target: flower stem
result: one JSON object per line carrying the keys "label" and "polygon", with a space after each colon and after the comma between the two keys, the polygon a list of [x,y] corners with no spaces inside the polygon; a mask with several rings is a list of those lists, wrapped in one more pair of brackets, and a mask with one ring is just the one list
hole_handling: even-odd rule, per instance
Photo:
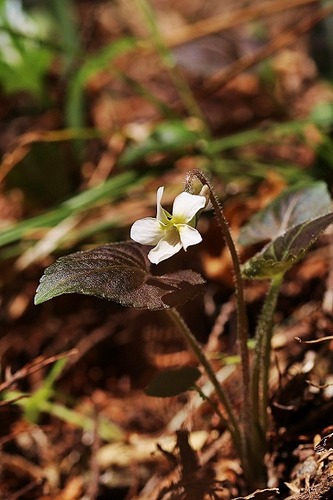
{"label": "flower stem", "polygon": [[204,173],[199,170],[195,169],[190,171],[187,175],[185,183],[185,190],[191,191],[191,182],[195,176],[201,183],[209,188],[210,194],[210,199],[218,221],[222,234],[224,240],[229,250],[233,265],[235,287],[235,291],[237,306],[237,336],[240,347],[241,363],[242,367],[243,405],[243,415],[245,442],[250,444],[251,438],[252,404],[250,396],[250,379],[249,354],[247,345],[248,337],[248,321],[245,304],[244,295],[244,288],[241,274],[240,263],[236,248],[229,229],[228,223],[225,217],[222,209],[210,183]]}
{"label": "flower stem", "polygon": [[[279,274],[272,279],[269,291],[266,296],[256,329],[255,339],[256,341],[255,358],[252,370],[252,385],[251,390],[254,410],[253,420],[256,431],[253,432],[254,440],[259,439],[264,450],[265,445],[264,443],[267,426],[267,412],[268,390],[270,361],[271,343],[273,328],[273,317],[283,277],[283,274]],[[258,446],[258,441],[253,446]]]}
{"label": "flower stem", "polygon": [[177,310],[172,308],[165,310],[190,348],[197,358],[200,364],[204,369],[209,379],[214,387],[219,400],[223,407],[227,416],[224,420],[225,424],[232,436],[235,447],[240,455],[242,454],[241,436],[238,423],[235,417],[228,397],[221,386],[216,377],[213,369],[210,363],[206,357],[199,343]]}

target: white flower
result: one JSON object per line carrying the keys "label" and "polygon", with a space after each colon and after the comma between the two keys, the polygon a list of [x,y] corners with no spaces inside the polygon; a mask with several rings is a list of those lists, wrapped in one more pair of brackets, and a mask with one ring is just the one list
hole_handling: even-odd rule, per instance
{"label": "white flower", "polygon": [[152,263],[156,264],[174,255],[182,248],[186,251],[189,246],[197,244],[201,242],[202,238],[200,234],[195,228],[196,214],[206,206],[206,197],[199,195],[193,195],[187,192],[183,192],[176,197],[173,204],[172,216],[161,205],[164,188],[160,187],[157,191],[157,213],[156,218],[148,217],[137,221],[131,226],[130,237],[138,243],[156,246],[149,252],[148,257]]}

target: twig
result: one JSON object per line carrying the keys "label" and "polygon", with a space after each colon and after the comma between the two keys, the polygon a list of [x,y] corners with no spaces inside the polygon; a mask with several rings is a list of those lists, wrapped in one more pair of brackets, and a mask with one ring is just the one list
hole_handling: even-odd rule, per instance
{"label": "twig", "polygon": [[261,49],[253,54],[245,55],[230,65],[225,69],[218,72],[210,78],[207,79],[203,87],[203,92],[205,95],[213,93],[223,86],[230,82],[234,78],[244,71],[252,67],[275,53],[279,50],[293,44],[299,37],[303,35],[321,21],[333,13],[333,4],[328,7],[321,9],[310,17],[302,20],[297,25],[282,32]]}
{"label": "twig", "polygon": [[317,343],[329,341],[333,340],[333,336],[332,335],[330,336],[326,336],[318,339],[312,340],[307,340],[309,341],[303,340],[299,337],[296,336],[295,339],[296,340],[301,343],[311,344],[315,344]]}
{"label": "twig", "polygon": [[230,11],[214,17],[198,21],[194,23],[175,30],[171,33],[165,36],[165,42],[169,48],[173,48],[211,34],[219,32],[233,27],[239,24],[246,23],[264,17],[270,16],[277,13],[308,5],[320,3],[319,0],[279,0],[275,2],[269,1]]}
{"label": "twig", "polygon": [[58,355],[53,356],[46,358],[42,356],[37,357],[36,359],[29,363],[19,370],[12,375],[7,380],[0,384],[0,392],[7,389],[16,382],[21,379],[33,373],[50,364],[54,363],[59,360],[68,357],[75,355],[77,353],[77,349],[72,349]]}

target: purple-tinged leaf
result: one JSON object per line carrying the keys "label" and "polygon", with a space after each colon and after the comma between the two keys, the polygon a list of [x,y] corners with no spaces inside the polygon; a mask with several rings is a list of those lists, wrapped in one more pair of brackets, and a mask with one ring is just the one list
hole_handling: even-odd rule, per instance
{"label": "purple-tinged leaf", "polygon": [[158,397],[168,397],[175,396],[192,389],[195,383],[201,375],[201,372],[196,368],[187,366],[177,369],[163,371],[157,374],[151,381],[148,387],[145,391],[149,396]]}
{"label": "purple-tinged leaf", "polygon": [[101,246],[94,249],[75,253],[61,258],[45,270],[35,297],[35,304],[39,304],[62,294],[75,293],[90,295],[118,302],[122,305],[144,309],[160,310],[181,305],[188,300],[192,299],[202,291],[204,280],[199,274],[190,270],[186,270],[161,276],[155,276],[150,273],[150,264],[147,258],[145,249],[142,245],[129,241]]}
{"label": "purple-tinged leaf", "polygon": [[268,206],[250,219],[249,223],[244,226],[241,230],[238,242],[243,245],[248,245],[264,241],[275,239],[293,227],[328,213],[331,209],[331,199],[325,182],[318,182],[300,189],[296,187],[287,189]]}
{"label": "purple-tinged leaf", "polygon": [[323,231],[333,222],[333,213],[329,213],[313,220],[307,221],[294,227],[285,233],[269,243],[243,266],[242,270],[244,277],[252,279],[262,279],[271,278],[278,274],[284,273],[305,255],[309,249],[315,242]]}

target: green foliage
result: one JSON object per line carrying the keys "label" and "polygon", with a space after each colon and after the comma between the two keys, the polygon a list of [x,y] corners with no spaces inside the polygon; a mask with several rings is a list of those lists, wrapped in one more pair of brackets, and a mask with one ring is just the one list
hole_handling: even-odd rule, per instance
{"label": "green foliage", "polygon": [[112,72],[112,64],[115,58],[133,49],[136,45],[136,39],[129,38],[122,38],[103,48],[98,52],[89,57],[85,58],[84,62],[81,66],[75,73],[69,85],[69,89],[66,108],[67,122],[69,126],[75,128],[84,126],[86,121],[84,116],[85,104],[84,93],[86,85],[91,78],[100,72],[108,70]]}
{"label": "green foliage", "polygon": [[2,33],[0,52],[0,81],[6,93],[10,94],[21,91],[25,91],[40,99],[46,99],[47,93],[45,78],[53,61],[57,58],[60,63],[59,68],[62,75],[68,83],[68,91],[65,114],[70,127],[81,127],[85,125],[85,99],[84,92],[89,79],[102,71],[113,71],[112,64],[115,58],[135,48],[137,42],[134,38],[124,37],[104,47],[98,52],[87,57],[82,51],[81,39],[77,25],[75,9],[72,0],[52,0],[38,9],[23,10],[18,2],[10,0],[0,0],[0,29]]}
{"label": "green foliage", "polygon": [[331,207],[331,198],[325,183],[319,182],[314,184],[308,185],[301,187],[297,185],[286,190],[264,209],[254,215],[246,225],[242,227],[238,240],[241,245],[248,245],[260,242],[274,239],[279,235],[283,234],[294,226],[328,213]]}
{"label": "green foliage", "polygon": [[322,216],[310,221],[305,222],[294,227],[268,244],[260,253],[256,255],[245,264],[243,268],[243,273],[245,277],[253,279],[264,279],[271,278],[282,273],[283,274],[302,258],[303,258],[310,248],[316,241],[320,235],[329,225],[333,223],[333,212]]}
{"label": "green foliage", "polygon": [[286,191],[280,196],[268,207],[254,216],[241,232],[239,240],[244,244],[251,244],[267,240],[271,240],[264,248],[243,266],[243,273],[245,277],[253,279],[268,279],[285,272],[304,256],[320,235],[333,221],[333,213],[329,213],[331,202],[330,196],[324,183],[317,183],[302,189],[293,188]]}
{"label": "green foliage", "polygon": [[318,104],[313,108],[309,118],[316,125],[325,129],[329,128],[333,126],[333,102],[323,102]]}
{"label": "green foliage", "polygon": [[34,392],[32,395],[22,393],[18,391],[8,391],[5,395],[4,399],[8,401],[13,401],[23,409],[24,417],[28,422],[37,424],[39,416],[43,413],[47,414],[63,421],[87,432],[96,432],[100,438],[106,441],[118,441],[124,439],[123,433],[119,427],[108,419],[103,417],[94,418],[74,410],[68,407],[53,401],[47,397],[52,395],[37,391],[38,395]]}
{"label": "green foliage", "polygon": [[66,363],[68,359],[64,358],[59,360],[55,363],[47,376],[44,380],[40,388],[31,395],[21,400],[22,404],[24,408],[24,415],[27,420],[32,423],[37,423],[42,408],[43,402],[50,400],[53,396],[55,391],[54,384],[61,374]]}
{"label": "green foliage", "polygon": [[108,441],[116,441],[123,438],[123,434],[119,427],[113,423],[108,419],[101,417],[95,419],[89,416],[78,412],[68,407],[54,401],[56,394],[55,383],[62,373],[68,359],[64,358],[54,363],[53,367],[43,381],[39,389],[31,394],[27,394],[14,390],[6,391],[2,396],[4,400],[9,402],[13,401],[23,409],[24,419],[33,424],[37,424],[42,413],[46,413],[52,416],[60,419],[69,424],[73,425],[86,431],[97,432],[101,439]]}
{"label": "green foliage", "polygon": [[204,280],[195,272],[187,270],[161,276],[154,276],[150,273],[148,260],[144,248],[140,245],[133,242],[122,242],[99,247],[95,249],[76,253],[61,258],[47,269],[36,292],[35,303],[39,304],[56,296],[68,293],[78,293],[96,296],[117,302],[124,306],[129,306],[144,309],[159,310],[177,306],[193,298],[201,291]]}
{"label": "green foliage", "polygon": [[150,382],[149,385],[145,391],[147,395],[154,397],[168,397],[175,396],[192,389],[201,374],[200,370],[194,367],[185,366],[178,369],[170,370],[166,370],[157,374]]}
{"label": "green foliage", "polygon": [[62,60],[63,70],[65,73],[71,70],[75,63],[76,58],[80,55],[81,47],[81,35],[77,21],[77,12],[73,0],[50,0],[47,4],[47,9],[53,20],[53,37],[57,39],[61,53],[59,54]]}
{"label": "green foliage", "polygon": [[167,153],[171,154],[177,152],[181,152],[184,154],[185,150],[195,147],[202,134],[202,130],[195,130],[186,121],[176,120],[165,121],[158,125],[148,137],[145,141],[137,145],[132,145],[127,148],[121,158],[120,164],[125,166],[145,160],[151,155],[159,153]]}
{"label": "green foliage", "polygon": [[132,186],[137,185],[148,178],[143,175],[134,171],[130,171],[114,176],[105,182],[86,190],[58,205],[52,210],[43,214],[24,220],[5,229],[0,235],[0,247],[16,242],[18,240],[26,238],[33,238],[34,231],[44,228],[48,229],[53,227],[67,218],[73,215],[85,213],[89,209],[107,201],[109,203],[118,199],[130,190]]}
{"label": "green foliage", "polygon": [[253,408],[252,425],[253,431],[252,444],[253,450],[259,450],[256,455],[259,463],[266,450],[267,410],[269,395],[269,380],[271,341],[273,332],[274,314],[281,285],[285,273],[289,269],[305,255],[321,234],[333,221],[333,215],[331,211],[331,198],[325,184],[321,182],[299,188],[295,187],[288,189],[266,208],[254,216],[241,232],[240,241],[244,244],[251,244],[271,240],[265,247],[244,265],[242,271],[244,277],[254,279],[270,279],[270,287],[257,322],[255,337],[256,344],[254,360],[251,372],[251,396]]}
{"label": "green foliage", "polygon": [[36,97],[42,97],[44,93],[44,78],[48,70],[54,54],[54,49],[46,43],[50,36],[50,17],[44,12],[37,12],[29,14],[21,9],[19,2],[13,2],[10,0],[1,0],[0,5],[0,26],[1,34],[0,57],[0,82],[4,89],[8,94],[20,91],[26,91],[32,94]]}

